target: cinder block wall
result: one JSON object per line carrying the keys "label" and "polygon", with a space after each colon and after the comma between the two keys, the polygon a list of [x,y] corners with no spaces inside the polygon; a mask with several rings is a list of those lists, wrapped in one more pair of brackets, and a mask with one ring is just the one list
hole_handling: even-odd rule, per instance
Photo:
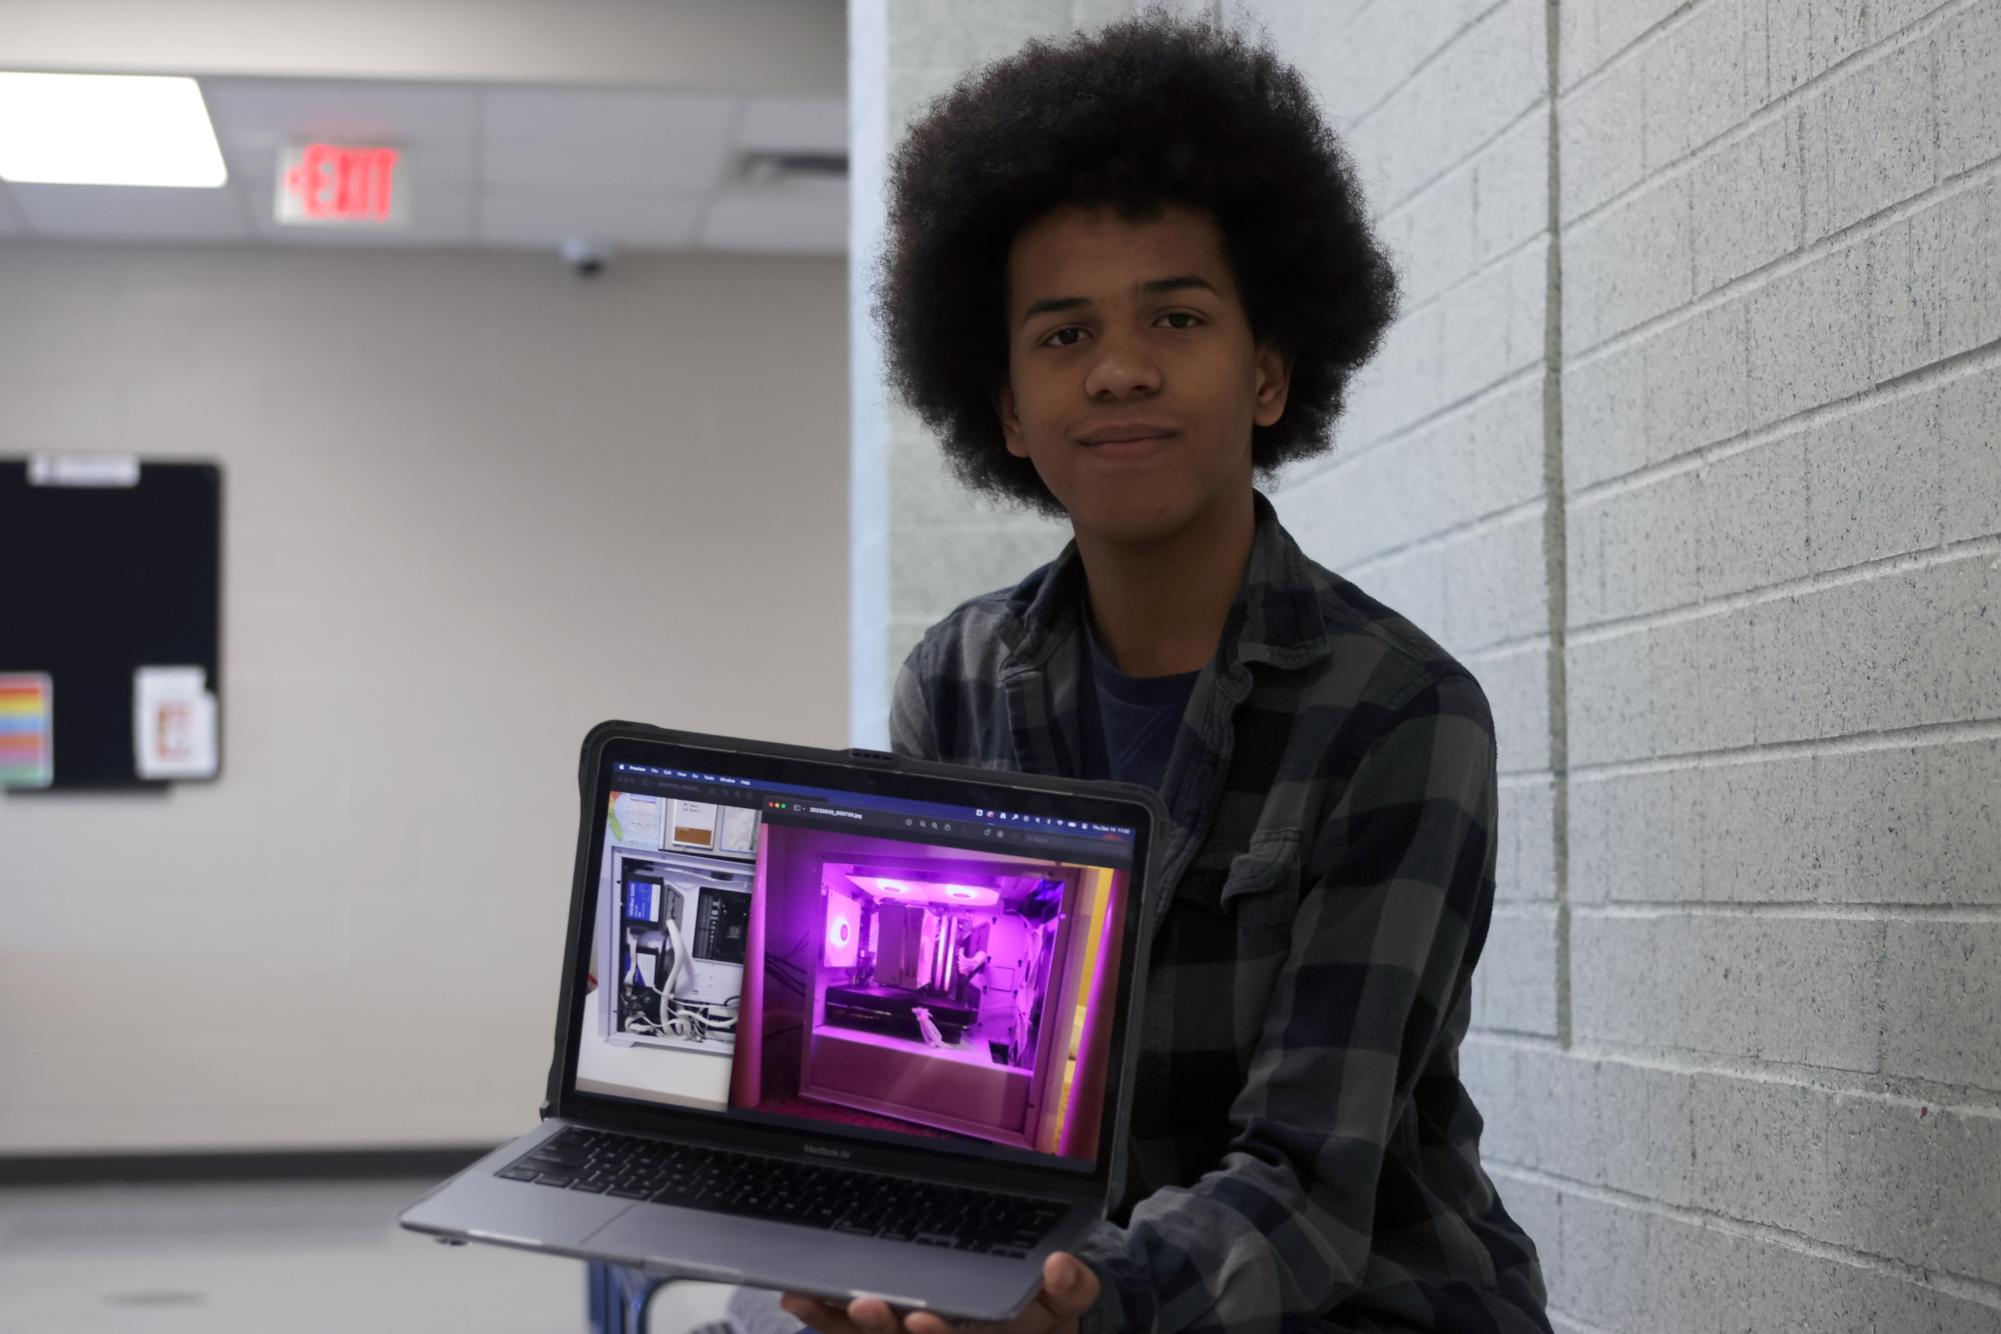
{"label": "cinder block wall", "polygon": [[1340,421],[1334,453],[1295,468],[1277,498],[1279,512],[1310,555],[1403,612],[1449,647],[1478,676],[1495,706],[1505,835],[1489,954],[1478,976],[1479,1023],[1487,1031],[1548,1044],[1560,1038],[1559,894],[1553,865],[1560,735],[1552,726],[1553,612],[1562,606],[1560,585],[1552,595],[1552,515],[1546,492],[1551,469],[1549,124],[1546,17],[1541,0],[1331,6],[1310,2],[1229,6],[1233,16],[1267,23],[1274,41],[1310,78],[1363,175],[1380,234],[1396,256],[1403,285],[1402,315]]}
{"label": "cinder block wall", "polygon": [[[1313,555],[1418,620],[1478,673],[1497,711],[1504,823],[1497,906],[1464,1066],[1489,1121],[1484,1152],[1509,1204],[1542,1246],[1559,1330],[1997,1331],[2001,1320],[2001,0],[1219,0],[1176,7],[1262,24],[1309,77],[1355,157],[1405,279],[1406,309],[1323,458],[1285,478],[1277,505]],[[1053,536],[989,515],[970,533],[919,432],[901,427],[896,453],[858,441],[855,540],[904,551],[903,582],[856,567],[855,731],[875,736],[900,646],[959,598],[1006,580]],[[1128,4],[925,5],[914,0],[852,0],[850,24],[882,22],[879,50],[934,53],[873,73],[901,105],[1028,35],[1128,12]],[[908,496],[867,526],[866,487]],[[857,355],[857,426],[873,383]],[[871,75],[857,63],[850,84],[858,116]]]}
{"label": "cinder block wall", "polygon": [[1508,841],[1467,1074],[1489,1119],[1486,1154],[1509,1203],[1542,1245],[1559,1329],[2001,1330],[2001,420],[2001,4],[1727,0],[1399,4],[1261,0],[1247,10],[1307,69],[1360,165],[1407,282],[1407,309],[1325,463],[1290,480],[1279,507],[1319,557],[1423,623],[1482,676],[1497,709]]}

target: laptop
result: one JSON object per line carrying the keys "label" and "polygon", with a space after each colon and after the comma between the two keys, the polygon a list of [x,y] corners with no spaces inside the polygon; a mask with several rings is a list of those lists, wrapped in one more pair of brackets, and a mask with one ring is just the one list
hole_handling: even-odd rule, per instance
{"label": "laptop", "polygon": [[403,1226],[452,1242],[485,1242],[637,1267],[658,1274],[798,1291],[838,1302],[865,1296],[962,1320],[999,1321],[1019,1313],[1039,1290],[1043,1258],[1078,1242],[1121,1192],[1128,1102],[1139,1038],[1147,868],[1166,813],[1148,790],[919,762],[869,750],[817,750],[605,722],[585,738],[580,775],[582,810],[549,1080],[540,1125],[427,1193],[400,1216]]}

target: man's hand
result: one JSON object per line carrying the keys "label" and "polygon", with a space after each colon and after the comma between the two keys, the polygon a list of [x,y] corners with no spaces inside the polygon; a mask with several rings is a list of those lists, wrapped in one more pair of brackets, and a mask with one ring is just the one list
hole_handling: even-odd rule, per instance
{"label": "man's hand", "polygon": [[931,1312],[913,1312],[902,1319],[880,1299],[858,1299],[842,1307],[797,1294],[785,1293],[780,1303],[783,1309],[820,1334],[1076,1334],[1079,1316],[1097,1300],[1100,1284],[1094,1271],[1071,1254],[1055,1253],[1045,1260],[1043,1288],[1025,1309],[1009,1322],[979,1326],[958,1326]]}

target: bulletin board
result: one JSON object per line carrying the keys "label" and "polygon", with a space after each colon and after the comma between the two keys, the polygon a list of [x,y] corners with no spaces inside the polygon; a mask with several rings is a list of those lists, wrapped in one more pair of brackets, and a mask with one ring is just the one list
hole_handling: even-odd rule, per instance
{"label": "bulletin board", "polygon": [[0,788],[117,788],[216,778],[220,771],[221,468],[209,462],[162,462],[110,456],[0,458],[0,724]]}

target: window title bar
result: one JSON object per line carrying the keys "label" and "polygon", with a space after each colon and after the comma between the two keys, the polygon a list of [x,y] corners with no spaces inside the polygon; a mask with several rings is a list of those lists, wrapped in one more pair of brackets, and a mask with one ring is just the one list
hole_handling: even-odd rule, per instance
{"label": "window title bar", "polygon": [[[1134,828],[991,808],[969,807],[781,783],[667,767],[618,762],[613,768],[622,778],[709,785],[742,792],[747,801],[769,805],[772,797],[806,797],[830,808],[864,808],[874,813],[899,816],[910,829],[930,832],[979,832],[989,829],[1004,837],[1006,832],[1037,833],[1128,844],[1135,840]],[[813,813],[810,804],[780,806],[804,814]]]}

